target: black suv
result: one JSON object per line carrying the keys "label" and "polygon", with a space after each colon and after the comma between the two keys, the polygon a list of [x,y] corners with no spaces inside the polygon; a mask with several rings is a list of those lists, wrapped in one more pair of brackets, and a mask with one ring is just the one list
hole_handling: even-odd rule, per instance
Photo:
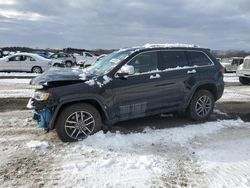
{"label": "black suv", "polygon": [[112,53],[85,70],[73,69],[56,70],[52,69],[33,79],[30,83],[36,87],[35,95],[29,102],[28,106],[35,109],[35,113],[34,117],[38,120],[40,127],[50,130],[55,128],[59,136],[62,141],[75,141],[81,139],[98,131],[105,125],[111,125],[120,121],[153,115],[161,113],[176,112],[187,113],[191,119],[200,121],[205,120],[209,117],[213,110],[215,101],[221,97],[224,89],[223,74],[224,69],[216,59],[210,54],[209,50],[192,46],[179,45],[175,46],[157,45],[123,49]]}

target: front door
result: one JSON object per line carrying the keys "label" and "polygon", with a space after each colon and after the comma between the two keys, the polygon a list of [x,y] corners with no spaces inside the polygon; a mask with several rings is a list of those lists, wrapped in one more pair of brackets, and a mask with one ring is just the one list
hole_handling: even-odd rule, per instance
{"label": "front door", "polygon": [[113,85],[114,105],[115,113],[118,120],[123,120],[135,118],[140,117],[147,115],[156,113],[162,109],[162,89],[161,83],[162,81],[161,74],[158,70],[158,52],[143,52],[135,57],[129,62],[126,64],[133,66],[135,70],[135,75],[130,75],[125,78],[121,78],[115,77],[113,81]]}
{"label": "front door", "polygon": [[6,65],[5,67],[6,71],[20,71],[21,68],[20,63],[24,60],[22,55],[17,55],[10,57],[6,63],[5,65]]}

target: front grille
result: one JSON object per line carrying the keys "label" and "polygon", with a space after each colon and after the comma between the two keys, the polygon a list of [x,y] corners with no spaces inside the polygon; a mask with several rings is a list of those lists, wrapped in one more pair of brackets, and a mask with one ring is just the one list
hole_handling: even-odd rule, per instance
{"label": "front grille", "polygon": [[250,59],[248,59],[244,61],[243,65],[243,69],[250,69]]}

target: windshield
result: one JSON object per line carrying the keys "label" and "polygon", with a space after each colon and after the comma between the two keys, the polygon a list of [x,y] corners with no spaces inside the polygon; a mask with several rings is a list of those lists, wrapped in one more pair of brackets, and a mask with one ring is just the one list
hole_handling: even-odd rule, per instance
{"label": "windshield", "polygon": [[131,54],[134,52],[134,49],[129,49],[131,50],[118,51],[114,52],[98,61],[94,64],[86,69],[86,71],[97,75],[102,75],[106,74],[119,64],[119,63],[125,59]]}

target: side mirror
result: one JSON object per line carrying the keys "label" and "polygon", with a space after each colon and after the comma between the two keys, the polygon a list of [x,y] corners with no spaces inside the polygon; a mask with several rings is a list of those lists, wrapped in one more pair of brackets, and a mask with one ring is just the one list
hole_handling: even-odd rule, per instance
{"label": "side mirror", "polygon": [[117,74],[119,77],[123,77],[128,75],[132,75],[135,74],[135,71],[133,66],[131,65],[125,65],[121,67],[121,68],[117,73]]}

